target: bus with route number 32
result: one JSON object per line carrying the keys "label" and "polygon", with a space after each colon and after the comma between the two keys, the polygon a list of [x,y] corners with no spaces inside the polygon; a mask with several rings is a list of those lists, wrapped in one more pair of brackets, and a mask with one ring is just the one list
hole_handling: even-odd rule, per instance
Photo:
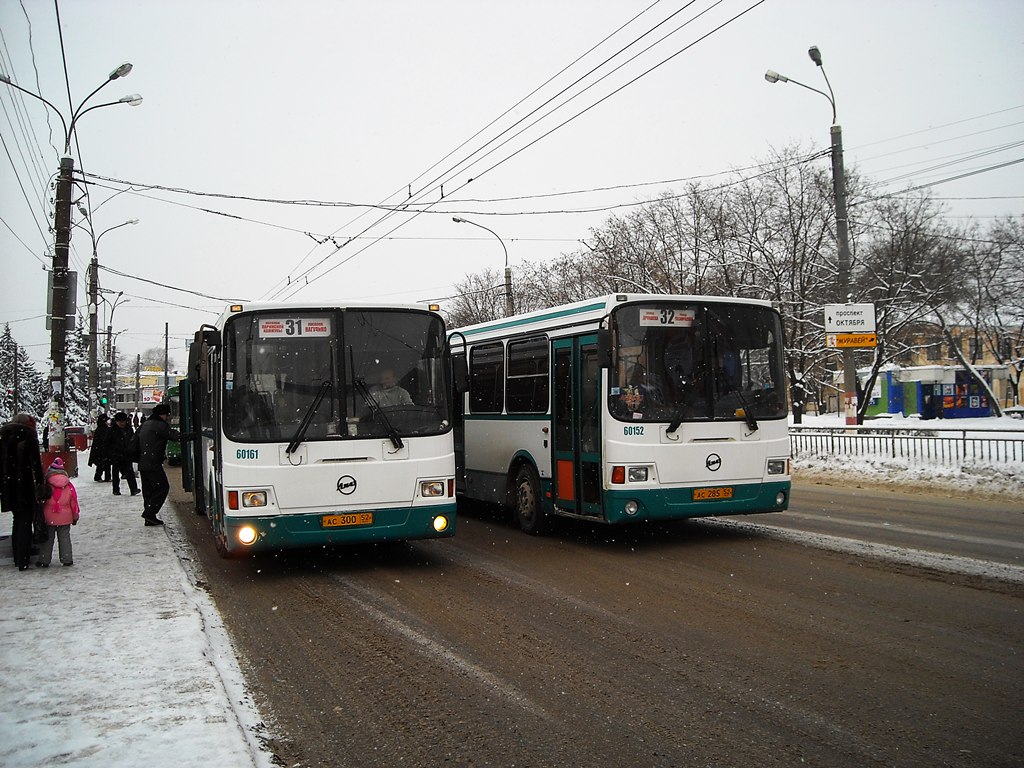
{"label": "bus with route number 32", "polygon": [[786,510],[790,499],[791,475],[781,317],[769,302],[705,296],[617,294],[469,326],[450,332],[450,342],[457,369],[468,379],[456,401],[455,451],[458,495],[511,507],[523,531],[540,534],[555,515],[610,524]]}
{"label": "bus with route number 32", "polygon": [[253,303],[229,306],[213,325],[201,326],[190,348],[188,373],[179,390],[183,432],[196,436],[183,442],[183,485],[194,496],[196,511],[210,518],[217,548],[225,558],[268,549],[454,536],[456,526],[450,361],[444,321],[432,306],[345,305],[341,306]]}

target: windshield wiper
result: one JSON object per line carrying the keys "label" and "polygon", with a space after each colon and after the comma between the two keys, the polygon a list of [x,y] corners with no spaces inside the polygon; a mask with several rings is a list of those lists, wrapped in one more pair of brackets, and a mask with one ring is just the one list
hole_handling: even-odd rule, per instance
{"label": "windshield wiper", "polygon": [[681,424],[683,419],[682,415],[683,409],[678,407],[675,412],[666,431],[666,434],[672,434],[678,429]]}
{"label": "windshield wiper", "polygon": [[745,420],[752,433],[758,430],[759,426],[756,418],[754,415],[750,405],[743,393],[741,387],[734,385],[730,385],[727,391],[731,390],[735,392],[743,410]]}
{"label": "windshield wiper", "polygon": [[404,443],[396,430],[385,415],[376,399],[366,386],[364,378],[355,378],[353,381],[353,387],[365,401],[375,419],[384,426],[387,433],[396,450],[400,450],[404,447]]}
{"label": "windshield wiper", "polygon": [[302,442],[316,412],[323,400],[326,394],[331,388],[331,380],[325,380],[319,389],[297,430],[286,449],[286,454],[290,454],[294,452]]}

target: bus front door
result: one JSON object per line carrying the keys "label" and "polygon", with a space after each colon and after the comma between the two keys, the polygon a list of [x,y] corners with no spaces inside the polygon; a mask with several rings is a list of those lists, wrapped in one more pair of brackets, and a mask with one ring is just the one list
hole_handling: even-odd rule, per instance
{"label": "bus front door", "polygon": [[590,517],[602,517],[600,433],[600,390],[601,370],[598,364],[596,334],[555,340],[551,345],[554,358],[553,445],[553,462],[554,505],[560,512]]}

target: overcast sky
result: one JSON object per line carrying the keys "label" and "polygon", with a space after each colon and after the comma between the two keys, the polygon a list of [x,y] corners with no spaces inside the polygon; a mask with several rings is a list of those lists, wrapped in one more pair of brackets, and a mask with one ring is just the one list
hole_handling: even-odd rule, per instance
{"label": "overcast sky", "polygon": [[[891,191],[971,174],[930,188],[955,217],[990,218],[1024,211],[1024,163],[973,173],[1024,158],[1024,4],[1016,0],[763,0],[664,0],[356,2],[342,0],[266,2],[215,0],[62,0],[63,56],[53,0],[4,0],[0,5],[0,66],[13,81],[51,101],[70,116],[65,64],[75,107],[123,61],[135,65],[128,77],[107,84],[86,106],[140,93],[145,102],[92,110],[77,123],[76,166],[98,176],[88,188],[96,233],[137,217],[140,223],[105,233],[99,244],[100,280],[108,300],[123,292],[112,322],[119,349],[131,355],[163,345],[164,323],[169,324],[171,356],[182,365],[185,339],[232,300],[279,298],[312,302],[358,300],[413,302],[448,296],[465,273],[505,266],[501,243],[481,228],[451,222],[455,213],[495,230],[506,244],[511,266],[567,253],[619,208],[681,187],[681,180],[747,167],[788,144],[827,149],[832,112],[825,98],[795,85],[765,82],[766,68],[827,91],[806,49],[818,45],[836,98],[848,165]],[[0,316],[43,369],[49,350],[43,315],[52,237],[47,224],[53,176],[64,144],[60,120],[41,104],[0,84],[0,250],[4,288]],[[79,273],[78,304],[86,303],[85,275],[92,248],[87,232],[75,227],[70,260]],[[397,215],[366,207],[272,204],[237,198],[411,206]],[[608,64],[602,63],[663,21],[659,28]]]}

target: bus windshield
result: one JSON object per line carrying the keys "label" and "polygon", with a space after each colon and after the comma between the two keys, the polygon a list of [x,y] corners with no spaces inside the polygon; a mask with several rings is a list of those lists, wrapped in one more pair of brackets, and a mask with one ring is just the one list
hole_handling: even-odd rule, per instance
{"label": "bus windshield", "polygon": [[611,319],[615,351],[610,381],[609,408],[613,416],[626,422],[669,421],[745,420],[756,430],[756,419],[776,419],[786,417],[782,332],[779,314],[767,307],[735,304],[661,302],[625,305],[615,310]]}
{"label": "bus windshield", "polygon": [[445,379],[443,322],[436,315],[418,311],[349,309],[345,310],[303,310],[289,316],[280,310],[242,314],[229,320],[224,329],[223,429],[226,437],[239,442],[291,441],[306,420],[302,441],[441,434],[450,427],[450,403]]}

